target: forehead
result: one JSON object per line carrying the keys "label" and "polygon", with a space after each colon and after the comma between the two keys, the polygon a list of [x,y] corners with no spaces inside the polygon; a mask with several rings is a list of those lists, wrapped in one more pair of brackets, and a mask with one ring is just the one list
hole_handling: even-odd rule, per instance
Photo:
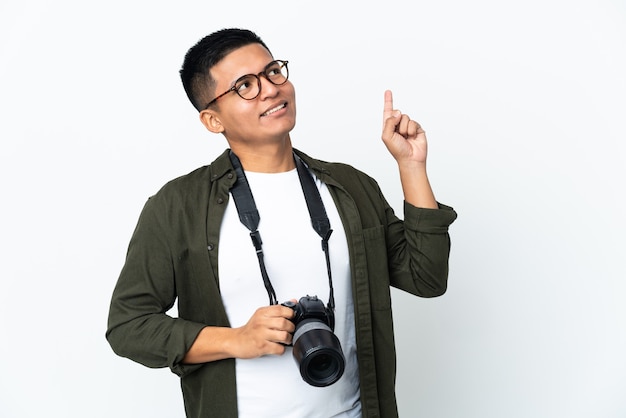
{"label": "forehead", "polygon": [[260,44],[255,43],[244,46],[233,51],[228,54],[220,61],[209,70],[217,85],[230,84],[240,77],[247,74],[256,74],[263,70],[267,64],[271,62],[273,58],[269,51]]}

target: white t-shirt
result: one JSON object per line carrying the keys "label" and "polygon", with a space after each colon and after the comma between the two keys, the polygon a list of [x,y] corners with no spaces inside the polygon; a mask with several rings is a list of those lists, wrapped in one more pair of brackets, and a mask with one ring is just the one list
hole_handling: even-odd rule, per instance
{"label": "white t-shirt", "polygon": [[[329,243],[335,302],[335,333],[339,339],[346,361],[344,374],[335,384],[325,387],[314,387],[303,381],[289,346],[283,356],[265,356],[254,359],[236,359],[236,370],[239,417],[343,417],[361,417],[360,395],[348,248],[344,230],[333,200],[325,184],[315,179],[333,230]],[[325,258],[319,235],[312,228],[309,213],[296,169],[283,173],[263,173],[245,172],[260,216],[259,232],[262,240],[265,265],[279,303],[309,295],[317,297],[328,304],[329,285]],[[221,226],[219,252],[219,274],[221,294],[232,328],[245,325],[256,309],[269,304],[269,297],[264,286],[256,253],[247,228],[239,220],[235,204],[231,197]]]}

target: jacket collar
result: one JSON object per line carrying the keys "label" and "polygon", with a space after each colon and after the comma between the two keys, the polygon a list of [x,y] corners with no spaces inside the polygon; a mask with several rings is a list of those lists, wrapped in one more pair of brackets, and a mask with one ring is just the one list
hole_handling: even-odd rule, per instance
{"label": "jacket collar", "polygon": [[308,168],[319,174],[331,174],[322,162],[312,158],[306,154],[299,150],[294,148],[294,152],[304,161]]}
{"label": "jacket collar", "polygon": [[234,173],[234,169],[230,161],[229,155],[230,149],[227,149],[209,165],[209,169],[210,181],[212,182],[217,180],[221,178],[225,175],[230,172]]}
{"label": "jacket collar", "polygon": [[[219,179],[230,172],[234,172],[234,169],[231,163],[229,156],[230,149],[226,149],[223,153],[214,160],[209,167],[210,181],[215,181]],[[329,172],[322,162],[312,158],[300,150],[294,148],[294,152],[304,161],[308,168],[319,174],[329,174]]]}

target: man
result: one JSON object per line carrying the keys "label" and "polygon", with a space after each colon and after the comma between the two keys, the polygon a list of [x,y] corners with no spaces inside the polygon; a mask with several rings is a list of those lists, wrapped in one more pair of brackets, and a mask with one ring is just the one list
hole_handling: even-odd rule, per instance
{"label": "man", "polygon": [[[449,242],[448,227],[457,216],[452,208],[436,203],[426,172],[427,141],[421,125],[393,108],[391,91],[385,92],[382,139],[399,167],[405,202],[405,221],[398,220],[373,179],[347,165],[318,161],[292,148],[290,134],[296,119],[295,90],[288,78],[288,61],[276,60],[262,40],[249,30],[225,29],[205,37],[187,52],[181,71],[182,83],[204,126],[211,132],[224,134],[230,149],[212,163],[168,183],[146,203],[129,246],[127,257],[111,300],[107,337],[115,352],[150,367],[169,367],[180,376],[187,417],[286,417],[397,417],[395,394],[395,362],[390,293],[390,285],[425,298],[443,295],[447,285]],[[339,381],[323,388],[305,383],[291,354],[295,327],[294,309],[280,303],[313,294],[325,302],[333,301],[334,329],[345,358],[345,369]],[[303,176],[296,166],[300,164],[314,182],[333,232],[327,240],[328,252],[320,251],[320,237],[312,228]],[[250,240],[252,227],[245,226],[238,216],[240,201],[234,202],[234,187],[246,180],[260,220],[255,248]],[[178,299],[178,318],[165,314]],[[244,172],[235,173],[239,161]]]}

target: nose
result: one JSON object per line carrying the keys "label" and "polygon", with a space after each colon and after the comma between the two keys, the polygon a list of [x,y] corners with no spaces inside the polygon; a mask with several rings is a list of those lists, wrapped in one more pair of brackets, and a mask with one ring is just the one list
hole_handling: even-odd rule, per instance
{"label": "nose", "polygon": [[262,99],[266,97],[274,97],[278,93],[279,87],[271,82],[263,75],[259,76],[261,90],[260,88],[260,98]]}

